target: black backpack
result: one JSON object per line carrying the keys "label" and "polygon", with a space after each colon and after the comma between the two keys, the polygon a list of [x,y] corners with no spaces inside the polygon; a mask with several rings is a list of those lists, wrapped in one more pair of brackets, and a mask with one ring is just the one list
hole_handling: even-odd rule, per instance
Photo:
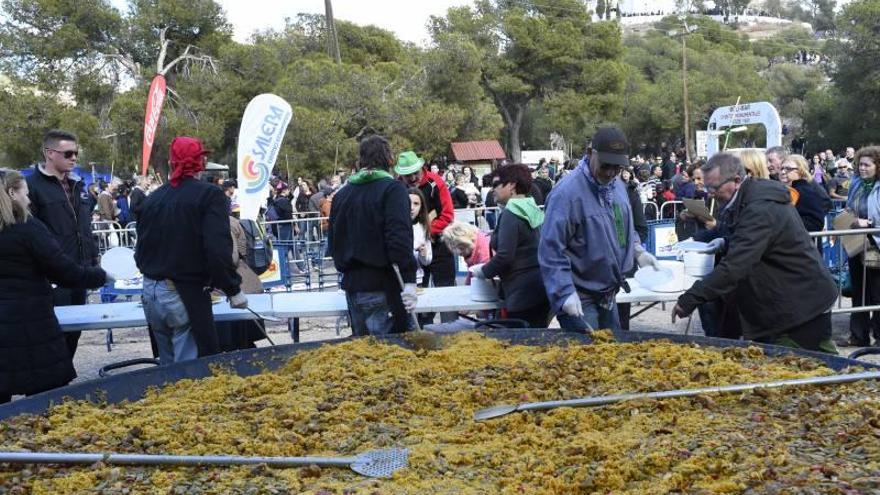
{"label": "black backpack", "polygon": [[273,248],[270,240],[261,226],[256,221],[245,219],[239,220],[243,229],[247,240],[247,252],[245,261],[250,268],[258,275],[262,274],[268,269],[272,262],[273,256]]}

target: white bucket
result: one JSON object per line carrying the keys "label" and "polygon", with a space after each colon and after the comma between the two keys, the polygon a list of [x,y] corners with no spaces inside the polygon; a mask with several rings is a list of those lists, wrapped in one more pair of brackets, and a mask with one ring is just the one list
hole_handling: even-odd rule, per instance
{"label": "white bucket", "polygon": [[[494,301],[498,300],[497,281],[477,278],[472,276],[470,279],[470,297],[472,301],[485,302]],[[473,266],[471,269],[482,266],[482,264]]]}
{"label": "white bucket", "polygon": [[684,269],[684,274],[694,277],[704,277],[710,274],[714,268],[714,261],[715,255],[710,253],[700,253],[688,251],[683,253]]}
{"label": "white bucket", "polygon": [[498,298],[498,292],[496,286],[496,282],[492,280],[480,279],[472,277],[470,281],[470,296],[473,301],[483,302],[496,301]]}

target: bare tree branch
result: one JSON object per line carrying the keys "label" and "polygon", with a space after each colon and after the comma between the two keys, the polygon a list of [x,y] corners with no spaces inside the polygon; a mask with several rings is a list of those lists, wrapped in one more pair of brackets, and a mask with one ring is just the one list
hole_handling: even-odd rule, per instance
{"label": "bare tree branch", "polygon": [[163,68],[164,60],[166,56],[167,52],[168,42],[165,36],[167,30],[167,26],[160,31],[160,51],[159,55],[157,59],[157,74],[163,74]]}

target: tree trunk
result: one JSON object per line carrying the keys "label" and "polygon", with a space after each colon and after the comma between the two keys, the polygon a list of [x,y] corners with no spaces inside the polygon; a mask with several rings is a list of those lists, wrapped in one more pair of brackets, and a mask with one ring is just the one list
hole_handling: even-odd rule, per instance
{"label": "tree trunk", "polygon": [[509,159],[514,163],[519,163],[521,160],[521,152],[520,133],[526,106],[527,105],[520,103],[514,105],[514,112],[512,116],[508,112],[504,112],[507,132],[508,148]]}

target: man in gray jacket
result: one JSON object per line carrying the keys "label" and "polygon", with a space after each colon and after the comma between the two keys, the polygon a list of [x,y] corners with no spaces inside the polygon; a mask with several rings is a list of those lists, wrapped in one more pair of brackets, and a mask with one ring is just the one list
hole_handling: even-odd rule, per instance
{"label": "man in gray jacket", "polygon": [[625,274],[632,269],[634,260],[640,266],[657,265],[657,260],[642,247],[640,238],[634,229],[632,213],[626,187],[618,177],[621,168],[629,164],[629,144],[623,132],[614,126],[598,129],[593,137],[592,150],[573,171],[557,184],[546,203],[544,223],[542,227],[539,254],[539,262],[550,305],[561,327],[566,330],[580,332],[602,328],[618,330],[620,325],[615,302],[616,293],[625,285]]}

